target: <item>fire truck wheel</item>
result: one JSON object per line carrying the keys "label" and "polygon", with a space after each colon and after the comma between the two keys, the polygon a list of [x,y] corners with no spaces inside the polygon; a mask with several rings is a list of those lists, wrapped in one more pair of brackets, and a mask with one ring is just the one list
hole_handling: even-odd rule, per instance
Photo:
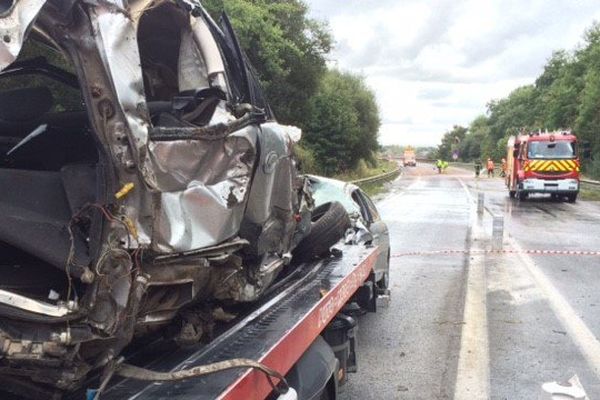
{"label": "fire truck wheel", "polygon": [[569,203],[575,203],[577,198],[577,193],[573,193],[575,194],[569,194],[567,197]]}
{"label": "fire truck wheel", "polygon": [[525,192],[519,192],[518,195],[519,200],[525,201],[525,199],[526,201],[529,195],[529,193]]}

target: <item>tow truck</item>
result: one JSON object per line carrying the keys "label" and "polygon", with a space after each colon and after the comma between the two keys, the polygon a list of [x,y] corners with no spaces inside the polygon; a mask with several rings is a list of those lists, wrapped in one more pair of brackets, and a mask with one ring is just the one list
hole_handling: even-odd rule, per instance
{"label": "tow truck", "polygon": [[577,153],[577,137],[570,131],[538,132],[509,137],[507,144],[507,171],[505,182],[511,198],[517,197],[522,200],[528,199],[529,194],[536,193],[550,194],[554,199],[560,199],[566,197],[568,201],[572,203],[576,201],[579,190],[580,170],[580,163]]}
{"label": "tow truck", "polygon": [[[325,399],[332,400],[338,398],[339,389],[347,381],[347,374],[357,370],[355,343],[357,321],[353,316],[358,310],[376,312],[377,304],[385,306],[389,299],[389,290],[379,291],[375,290],[373,270],[379,251],[378,247],[366,245],[344,245],[334,248],[332,257],[305,263],[273,289],[271,293],[247,312],[244,317],[234,321],[217,335],[211,342],[188,348],[180,348],[158,339],[125,353],[126,362],[137,366],[138,370],[150,372],[149,379],[113,377],[99,395],[96,388],[102,384],[103,376],[92,377],[81,389],[66,398],[71,400],[90,399],[114,400],[131,399],[243,399],[256,400]],[[167,375],[239,359],[254,360],[266,368],[285,376],[285,380],[273,379],[259,369],[234,367],[209,374],[182,380],[157,382],[150,379],[158,374]]]}

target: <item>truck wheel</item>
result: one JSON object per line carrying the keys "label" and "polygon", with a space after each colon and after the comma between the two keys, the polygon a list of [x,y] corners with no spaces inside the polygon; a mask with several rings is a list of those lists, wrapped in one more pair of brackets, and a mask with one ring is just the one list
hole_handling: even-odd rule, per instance
{"label": "truck wheel", "polygon": [[511,198],[515,198],[516,194],[516,191],[511,190],[510,192],[509,190],[509,197]]}
{"label": "truck wheel", "polygon": [[351,225],[350,219],[347,212],[341,203],[337,202],[329,202],[316,207],[313,211],[311,217],[311,228],[310,232],[298,245],[293,251],[294,256],[303,260],[322,255],[328,251],[330,247],[339,241],[344,236],[345,232]]}
{"label": "truck wheel", "polygon": [[578,193],[573,193],[575,194],[569,194],[567,197],[568,202],[571,203],[575,203],[577,198]]}
{"label": "truck wheel", "polygon": [[518,196],[519,200],[525,201],[526,200],[527,200],[529,194],[526,192],[522,192],[524,191],[520,192],[519,191]]}

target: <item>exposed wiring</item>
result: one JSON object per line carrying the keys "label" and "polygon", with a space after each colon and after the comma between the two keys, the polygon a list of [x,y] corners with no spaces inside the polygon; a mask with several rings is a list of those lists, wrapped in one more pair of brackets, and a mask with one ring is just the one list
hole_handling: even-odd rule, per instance
{"label": "exposed wiring", "polygon": [[[76,212],[71,218],[67,226],[70,244],[65,267],[68,282],[67,297],[70,301],[73,290],[73,283],[71,273],[71,266],[77,266],[83,268],[88,268],[78,263],[75,257],[75,240],[73,231],[73,227],[80,222],[84,215],[91,210],[97,210],[110,222],[120,224],[126,232],[127,244],[128,249],[131,245],[131,234],[129,225],[123,220],[114,216],[106,206],[94,203],[88,203]],[[105,259],[111,252],[116,251],[124,252],[121,255],[126,255],[131,261],[131,257],[128,252],[122,249],[118,249],[111,246],[111,240],[109,240],[108,249],[104,250],[99,257],[95,267],[95,273],[102,277],[98,268]]]}

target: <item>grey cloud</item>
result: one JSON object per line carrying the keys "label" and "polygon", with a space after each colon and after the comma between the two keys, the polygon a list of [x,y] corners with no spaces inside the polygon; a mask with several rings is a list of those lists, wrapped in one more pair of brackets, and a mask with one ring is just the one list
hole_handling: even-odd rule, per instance
{"label": "grey cloud", "polygon": [[421,89],[417,97],[419,99],[430,100],[445,98],[449,96],[454,93],[453,89],[445,87],[436,87],[438,88],[433,88]]}
{"label": "grey cloud", "polygon": [[[384,25],[376,25],[374,29],[375,35],[369,46],[361,52],[353,52],[346,42],[340,41],[335,46],[335,56],[344,61],[345,67],[360,69],[373,64],[386,66],[413,62],[426,47],[436,45],[444,42],[444,37],[451,25],[455,15],[458,11],[457,2],[450,0],[445,0],[437,2],[423,28],[418,32],[417,36],[409,46],[396,45],[394,33]],[[377,2],[377,7],[386,7],[385,3],[397,4],[391,1],[387,2]],[[356,10],[355,15],[360,14]],[[412,28],[407,26],[407,30]]]}

